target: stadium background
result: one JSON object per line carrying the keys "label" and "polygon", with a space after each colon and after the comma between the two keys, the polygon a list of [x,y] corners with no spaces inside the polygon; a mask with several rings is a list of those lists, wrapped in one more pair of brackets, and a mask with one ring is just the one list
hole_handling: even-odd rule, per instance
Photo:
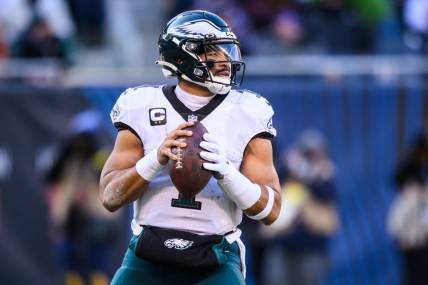
{"label": "stadium background", "polygon": [[[274,122],[279,134],[275,142],[277,158],[295,139],[304,128],[317,128],[325,134],[332,158],[337,168],[338,204],[341,227],[330,243],[331,269],[325,284],[399,284],[402,271],[401,258],[396,244],[388,234],[386,225],[387,213],[396,191],[393,180],[394,170],[401,154],[425,125],[428,113],[427,60],[424,53],[406,46],[399,25],[399,10],[393,10],[395,2],[387,4],[390,11],[377,25],[375,48],[362,54],[351,49],[344,55],[331,52],[310,53],[292,51],[254,51],[245,55],[249,72],[242,87],[263,94],[272,104],[276,112]],[[76,21],[74,33],[76,47],[67,63],[55,60],[23,59],[10,53],[0,63],[0,119],[3,125],[0,135],[0,262],[0,284],[55,284],[60,270],[49,236],[49,219],[43,179],[46,170],[53,159],[55,146],[70,136],[70,122],[75,115],[88,109],[95,110],[101,117],[101,125],[109,131],[105,141],[112,143],[115,133],[110,123],[109,112],[116,99],[125,88],[142,84],[156,84],[173,83],[163,79],[159,70],[152,63],[156,58],[156,38],[161,26],[170,15],[187,6],[169,1],[152,2],[125,1],[129,6],[112,1],[99,1],[91,8],[83,3],[80,12],[89,9],[83,17],[98,15],[93,21],[106,33],[111,33],[105,39],[91,38],[97,30],[88,32],[79,39],[79,30],[84,23]],[[116,15],[116,26],[109,27],[111,7],[128,8],[121,16],[133,15],[139,29],[135,34],[127,34],[133,31]],[[129,234],[124,215],[124,237],[116,244],[110,245],[123,249]],[[122,26],[123,33],[122,45],[118,46],[116,40]],[[143,14],[148,17],[137,18],[136,12],[150,10],[155,12]],[[134,52],[138,55],[135,59],[127,57]],[[132,7],[139,7],[138,11],[130,12]],[[121,263],[119,254],[115,264]],[[134,45],[141,37],[142,43]],[[278,161],[279,172],[282,167]]]}

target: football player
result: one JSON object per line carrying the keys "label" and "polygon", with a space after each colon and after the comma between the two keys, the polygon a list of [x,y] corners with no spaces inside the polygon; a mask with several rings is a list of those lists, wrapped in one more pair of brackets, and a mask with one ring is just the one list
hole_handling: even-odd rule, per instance
{"label": "football player", "polygon": [[[240,239],[241,232],[238,228],[243,214],[267,224],[273,223],[279,215],[281,205],[279,180],[273,164],[271,139],[277,134],[272,124],[273,109],[267,100],[254,92],[230,89],[240,85],[246,67],[241,59],[239,42],[225,21],[215,14],[205,11],[188,11],[178,15],[169,21],[159,37],[160,58],[157,62],[167,77],[174,76],[179,80],[177,86],[144,86],[127,89],[119,98],[111,113],[112,120],[118,131],[114,148],[104,167],[101,177],[100,188],[103,205],[111,212],[133,201],[134,213],[131,225],[133,235],[122,265],[116,273],[111,284],[245,284],[244,246]],[[208,130],[200,145],[203,150],[200,155],[204,160],[204,168],[214,172],[214,176],[203,190],[192,199],[182,197],[172,183],[166,167],[167,161],[177,159],[170,149],[174,147],[186,147],[186,142],[176,138],[192,135],[191,131],[184,129],[193,124],[194,120],[200,120]]]}

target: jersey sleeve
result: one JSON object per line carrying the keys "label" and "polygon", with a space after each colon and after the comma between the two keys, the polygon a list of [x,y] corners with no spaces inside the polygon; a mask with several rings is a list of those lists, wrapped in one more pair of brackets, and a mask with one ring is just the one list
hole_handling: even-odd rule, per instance
{"label": "jersey sleeve", "polygon": [[244,105],[245,111],[251,122],[252,127],[254,135],[254,137],[274,138],[276,136],[277,132],[273,124],[274,111],[270,103],[267,99],[256,93],[250,91],[246,91],[247,94],[243,95],[248,99]]}
{"label": "jersey sleeve", "polygon": [[127,129],[137,136],[140,140],[142,139],[140,135],[139,128],[137,124],[139,120],[138,115],[142,110],[142,99],[140,95],[133,88],[129,88],[122,93],[117,100],[111,111],[110,116],[113,124],[118,131]]}

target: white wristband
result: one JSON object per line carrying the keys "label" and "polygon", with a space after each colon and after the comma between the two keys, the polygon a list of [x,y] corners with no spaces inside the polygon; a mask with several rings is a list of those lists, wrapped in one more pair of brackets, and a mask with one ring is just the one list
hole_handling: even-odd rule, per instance
{"label": "white wristband", "polygon": [[240,209],[245,210],[249,208],[256,203],[259,199],[261,194],[261,190],[259,185],[253,183],[246,177],[236,169],[229,163],[229,168],[227,172],[221,180],[220,178],[217,182],[222,189],[229,197],[232,200],[237,204]]}
{"label": "white wristband", "polygon": [[270,213],[273,207],[274,203],[274,193],[273,189],[267,186],[264,186],[267,188],[268,192],[268,201],[266,207],[259,213],[255,215],[252,216],[246,215],[250,218],[254,220],[261,220],[267,217]]}
{"label": "white wristband", "polygon": [[156,175],[164,166],[165,165],[160,164],[157,158],[157,156],[158,148],[156,148],[150,152],[142,158],[137,162],[135,167],[137,172],[141,177],[147,181],[151,181]]}

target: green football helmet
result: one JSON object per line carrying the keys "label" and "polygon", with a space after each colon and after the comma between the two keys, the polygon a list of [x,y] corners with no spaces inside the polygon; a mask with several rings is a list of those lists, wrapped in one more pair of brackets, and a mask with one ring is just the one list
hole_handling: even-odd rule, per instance
{"label": "green football helmet", "polygon": [[225,94],[229,92],[232,86],[239,86],[242,82],[245,72],[245,65],[241,58],[240,45],[235,35],[224,20],[215,14],[206,11],[198,10],[193,11],[186,11],[176,16],[167,23],[160,36],[158,42],[160,57],[156,63],[162,66],[163,74],[168,77],[176,77],[196,84],[205,87],[211,92],[215,94]]}

